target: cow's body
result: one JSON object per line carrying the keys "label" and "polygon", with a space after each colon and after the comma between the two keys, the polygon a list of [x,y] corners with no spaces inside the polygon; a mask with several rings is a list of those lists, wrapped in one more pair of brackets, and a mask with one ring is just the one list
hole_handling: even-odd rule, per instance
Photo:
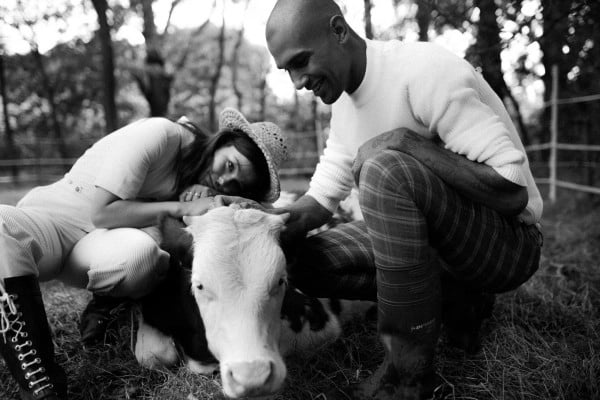
{"label": "cow's body", "polygon": [[310,298],[287,285],[285,259],[278,244],[278,234],[285,221],[279,216],[271,215],[255,210],[239,210],[223,207],[193,219],[187,229],[173,220],[167,220],[163,229],[164,247],[171,255],[171,266],[168,276],[156,290],[141,301],[141,315],[135,352],[139,362],[146,367],[170,366],[182,359],[191,371],[204,374],[211,373],[220,365],[224,393],[231,397],[255,396],[275,393],[281,386],[287,372],[282,357],[291,351],[312,350],[339,337],[341,330],[339,316],[343,308],[341,304]]}

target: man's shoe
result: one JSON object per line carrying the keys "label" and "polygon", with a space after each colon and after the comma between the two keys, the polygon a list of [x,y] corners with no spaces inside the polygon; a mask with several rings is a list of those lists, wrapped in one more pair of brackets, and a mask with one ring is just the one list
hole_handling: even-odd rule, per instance
{"label": "man's shoe", "polygon": [[339,388],[324,394],[327,400],[424,400],[433,399],[435,391],[441,384],[441,380],[434,372],[430,372],[424,375],[407,379],[407,377],[399,377],[393,366],[386,360],[380,366],[371,376],[364,381],[344,388]]}
{"label": "man's shoe", "polygon": [[92,299],[88,304],[82,313],[79,324],[79,329],[81,336],[81,340],[84,346],[91,347],[110,342],[109,327],[115,323],[119,315],[125,310],[128,303],[122,298],[113,297],[94,294]]}
{"label": "man's shoe", "polygon": [[443,321],[445,333],[449,345],[463,350],[469,354],[475,354],[481,350],[481,328],[484,320],[491,317],[495,301],[495,295],[487,293],[470,293],[463,298],[461,303],[455,302],[452,309],[445,305]]}

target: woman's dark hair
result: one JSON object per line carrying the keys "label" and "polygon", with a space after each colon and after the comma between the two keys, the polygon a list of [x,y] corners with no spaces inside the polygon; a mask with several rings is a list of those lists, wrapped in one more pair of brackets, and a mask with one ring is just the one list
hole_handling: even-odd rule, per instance
{"label": "woman's dark hair", "polygon": [[269,169],[265,158],[261,150],[248,135],[238,130],[222,130],[211,136],[192,122],[187,121],[180,124],[194,133],[195,137],[191,143],[181,149],[175,167],[177,173],[175,187],[177,193],[181,193],[185,188],[197,183],[199,179],[209,172],[215,151],[221,147],[233,145],[237,150],[249,160],[254,168],[258,180],[245,192],[238,195],[258,201],[263,200],[270,188]]}

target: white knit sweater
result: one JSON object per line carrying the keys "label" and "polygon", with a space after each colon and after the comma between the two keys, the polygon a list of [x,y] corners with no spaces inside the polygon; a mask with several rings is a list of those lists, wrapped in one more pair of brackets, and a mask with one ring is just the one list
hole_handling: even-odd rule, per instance
{"label": "white knit sweater", "polygon": [[367,66],[364,78],[358,89],[349,96],[346,92],[333,104],[330,134],[307,193],[332,213],[341,201],[348,195],[353,185],[351,167],[359,147],[365,142],[381,133],[400,127],[408,128],[425,137],[433,139],[437,134],[450,151],[463,155],[470,160],[487,164],[509,181],[528,188],[529,200],[526,210],[520,215],[520,219],[529,224],[539,222],[542,211],[542,200],[531,173],[525,151],[517,132],[502,102],[483,78],[469,63],[437,45],[422,42],[410,43],[395,41],[380,42],[367,40]]}

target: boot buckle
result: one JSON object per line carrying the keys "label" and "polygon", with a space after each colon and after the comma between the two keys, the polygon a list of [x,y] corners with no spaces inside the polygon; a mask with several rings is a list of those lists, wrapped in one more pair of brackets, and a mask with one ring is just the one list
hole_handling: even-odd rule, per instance
{"label": "boot buckle", "polygon": [[23,347],[30,346],[32,345],[32,342],[29,340],[27,340],[27,341],[21,344],[18,344],[14,346],[15,350],[20,352]]}
{"label": "boot buckle", "polygon": [[25,379],[29,380],[29,378],[41,372],[43,373],[45,368],[41,367],[36,370],[31,372],[27,372],[25,375]]}
{"label": "boot buckle", "polygon": [[21,364],[21,368],[24,370],[28,368],[33,365],[41,363],[41,359],[39,358],[35,358],[34,360],[28,363],[23,363]]}
{"label": "boot buckle", "polygon": [[36,355],[36,353],[37,353],[35,349],[33,349],[29,351],[28,352],[23,354],[19,354],[17,358],[18,358],[19,361],[23,361],[25,358],[26,357],[30,355]]}
{"label": "boot buckle", "polygon": [[[43,377],[35,381],[30,382],[29,381],[28,386],[30,389],[32,388],[36,385],[38,385],[43,382],[49,380],[49,377],[45,376],[43,376]],[[42,388],[39,388],[39,390],[42,390]]]}
{"label": "boot buckle", "polygon": [[39,388],[34,390],[33,393],[36,396],[42,391],[46,389],[52,389],[54,387],[53,384],[47,384]]}

